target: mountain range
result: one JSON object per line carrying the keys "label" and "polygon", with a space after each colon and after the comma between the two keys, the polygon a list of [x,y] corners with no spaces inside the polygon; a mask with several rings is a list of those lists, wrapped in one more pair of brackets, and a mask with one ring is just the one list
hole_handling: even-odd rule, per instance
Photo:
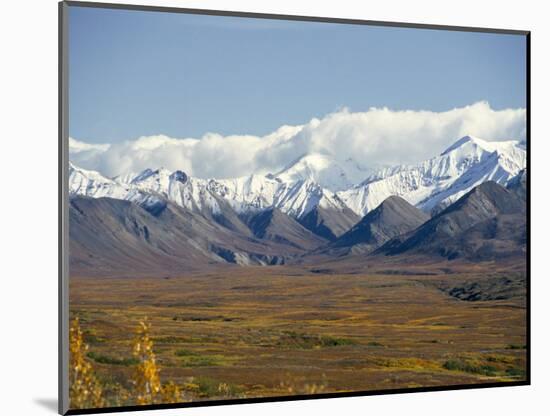
{"label": "mountain range", "polygon": [[390,255],[396,255],[407,252],[432,254],[436,253],[451,260],[460,257],[465,257],[482,260],[524,253],[526,241],[526,201],[511,190],[504,187],[492,181],[488,181],[481,184],[470,191],[453,204],[418,227],[391,240],[377,250]]}
{"label": "mountain range", "polygon": [[404,253],[440,256],[451,260],[456,258],[485,259],[521,253],[525,246],[526,156],[525,144],[516,141],[490,142],[466,135],[436,157],[414,165],[399,165],[372,172],[351,160],[340,163],[325,155],[314,153],[301,156],[288,166],[274,174],[218,179],[195,178],[180,170],[150,169],[113,178],[69,164],[71,268],[81,274],[131,274],[132,269],[155,272],[160,268],[169,274],[209,264],[227,263],[271,265],[307,259],[308,255],[343,258],[353,256],[396,256]]}

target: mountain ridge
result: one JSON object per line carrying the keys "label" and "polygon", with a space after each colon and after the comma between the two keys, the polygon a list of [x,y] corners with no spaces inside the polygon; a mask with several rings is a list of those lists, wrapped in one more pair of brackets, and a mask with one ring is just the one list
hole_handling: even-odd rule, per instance
{"label": "mountain ridge", "polygon": [[527,242],[526,204],[517,184],[525,183],[524,172],[514,179],[509,190],[491,180],[480,185],[432,218],[399,196],[391,196],[339,236],[331,240],[309,230],[296,219],[275,208],[237,215],[225,200],[220,201],[221,211],[215,214],[194,211],[157,196],[150,195],[144,200],[124,200],[107,197],[91,197],[72,195],[69,202],[70,228],[71,272],[84,276],[128,276],[152,274],[174,275],[222,264],[249,265],[314,264],[328,261],[350,263],[378,261],[382,258],[398,256],[408,262],[420,255],[451,260],[462,258],[481,261],[524,255]]}
{"label": "mountain ridge", "polygon": [[[203,179],[193,177],[180,170],[154,169],[148,168],[136,174],[119,175],[115,178],[106,178],[98,172],[82,169],[71,164],[69,170],[69,193],[95,197],[105,196],[139,202],[152,196],[166,199],[196,212],[215,214],[220,210],[220,201],[225,200],[238,215],[276,208],[300,221],[313,211],[331,212],[345,219],[334,221],[348,223],[351,217],[349,209],[361,218],[391,195],[398,195],[425,212],[436,214],[479,184],[489,180],[505,185],[526,166],[526,151],[519,141],[489,142],[470,136],[464,136],[446,149],[439,155],[415,165],[400,165],[383,169],[369,175],[365,180],[344,190],[332,191],[318,182],[331,183],[334,190],[350,182],[341,164],[327,156],[317,153],[303,155],[292,164],[276,174],[266,176],[254,174],[245,177],[222,179]],[[315,228],[320,222],[315,212],[305,222]],[[333,230],[324,230],[325,236],[334,239],[336,235]]]}
{"label": "mountain ridge", "polygon": [[[411,252],[422,253],[435,253],[450,260],[458,257],[471,256],[479,249],[479,240],[488,239],[494,239],[497,234],[497,228],[508,227],[510,235],[519,236],[526,228],[526,211],[525,202],[519,198],[516,194],[493,181],[489,181],[481,184],[469,192],[447,208],[414,230],[390,241],[379,248],[377,252],[392,256]],[[521,243],[521,236],[517,240]],[[486,257],[491,257],[488,252]]]}
{"label": "mountain ridge", "polygon": [[360,247],[363,253],[367,253],[374,250],[386,242],[395,237],[408,232],[416,228],[431,218],[427,214],[413,206],[399,196],[390,196],[385,200],[376,208],[368,213],[354,226],[339,238],[328,245],[329,249],[347,248],[348,249]]}
{"label": "mountain ridge", "polygon": [[383,169],[373,174],[359,185],[336,194],[353,210],[360,215],[365,215],[389,196],[394,195],[402,196],[410,203],[429,213],[436,213],[458,199],[474,187],[485,181],[492,180],[504,185],[526,166],[526,151],[517,141],[489,142],[470,136],[464,136],[439,155],[414,165],[404,165]]}

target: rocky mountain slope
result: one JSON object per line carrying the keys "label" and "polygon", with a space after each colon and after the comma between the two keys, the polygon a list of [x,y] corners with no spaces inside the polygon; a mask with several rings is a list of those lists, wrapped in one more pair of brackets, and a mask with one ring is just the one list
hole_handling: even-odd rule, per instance
{"label": "rocky mountain slope", "polygon": [[379,252],[389,255],[396,255],[406,253],[415,253],[434,254],[451,259],[462,257],[477,258],[493,258],[506,255],[521,253],[524,249],[526,241],[526,209],[525,202],[514,193],[495,182],[490,181],[484,183],[473,189],[453,204],[413,231],[402,235],[390,241],[380,248]]}
{"label": "rocky mountain slope", "polygon": [[377,207],[366,215],[355,225],[348,231],[336,240],[329,244],[327,253],[334,252],[337,248],[341,252],[353,248],[357,252],[367,253],[376,249],[389,240],[400,235],[410,232],[429,220],[429,215],[416,208],[399,196],[390,196]]}
{"label": "rocky mountain slope", "polygon": [[524,254],[526,243],[526,212],[527,180],[525,146],[517,142],[489,142],[466,136],[438,156],[413,166],[396,166],[373,173],[358,185],[350,186],[349,178],[366,170],[342,165],[323,154],[305,155],[276,175],[252,175],[240,178],[214,179],[195,178],[180,170],[150,169],[113,178],[71,164],[69,168],[71,268],[81,274],[125,274],[133,267],[145,272],[149,270],[178,272],[211,264],[269,265],[289,263],[322,257],[427,255],[450,259],[463,258],[477,260]]}

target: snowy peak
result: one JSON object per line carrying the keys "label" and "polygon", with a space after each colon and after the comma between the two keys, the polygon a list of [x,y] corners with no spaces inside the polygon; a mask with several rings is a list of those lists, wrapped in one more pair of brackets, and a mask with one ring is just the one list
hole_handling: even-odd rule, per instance
{"label": "snowy peak", "polygon": [[438,156],[414,165],[406,165],[387,168],[373,174],[358,186],[338,193],[342,200],[356,213],[363,216],[391,195],[397,195],[427,212],[435,212],[447,206],[481,183],[490,180],[503,184],[519,173],[526,165],[526,151],[517,141],[489,142],[470,136],[465,136],[457,141]]}
{"label": "snowy peak", "polygon": [[504,186],[526,167],[526,150],[523,144],[517,141],[490,142],[471,136],[461,138],[439,155],[413,165],[402,165],[384,168],[367,176],[368,170],[352,160],[339,161],[318,152],[304,155],[275,175],[255,175],[225,179],[203,179],[190,176],[181,170],[171,171],[164,168],[146,169],[139,173],[130,173],[109,179],[98,172],[79,168],[71,163],[69,169],[70,193],[97,198],[106,197],[129,200],[140,203],[146,200],[166,200],[196,212],[216,216],[228,206],[239,215],[275,208],[300,220],[317,209],[324,211],[341,213],[350,210],[356,215],[362,217],[374,209],[389,197],[398,196],[425,212],[434,214],[441,211],[480,184],[487,181],[494,181]]}
{"label": "snowy peak", "polygon": [[213,193],[227,200],[234,209],[239,213],[245,212],[250,210],[255,211],[269,208],[275,206],[278,195],[282,192],[285,185],[279,180],[272,178],[256,175],[250,175],[248,176],[230,179],[212,180],[208,181],[208,190]]}
{"label": "snowy peak", "polygon": [[511,173],[515,174],[525,167],[526,163],[526,149],[522,142],[511,140],[507,141],[491,142],[470,136],[465,136],[456,142],[444,152],[442,153],[441,157],[448,155],[452,157],[456,160],[478,159],[479,160],[490,155],[497,159],[502,168]]}
{"label": "snowy peak", "polygon": [[180,170],[175,170],[169,177],[169,179],[172,181],[179,182],[183,184],[187,183],[188,177],[184,172]]}
{"label": "snowy peak", "polygon": [[143,180],[145,180],[150,177],[154,175],[154,171],[151,169],[147,168],[132,178],[131,182],[140,182]]}
{"label": "snowy peak", "polygon": [[146,169],[138,174],[128,183],[119,182],[115,179],[106,178],[97,172],[83,170],[71,165],[70,174],[71,193],[98,198],[109,197],[142,203],[148,195],[153,196],[155,201],[162,198],[195,212],[210,215],[218,215],[222,209],[221,204],[227,204],[239,214],[277,208],[285,213],[298,218],[310,212],[314,207],[319,206],[342,209],[346,206],[332,193],[311,180],[299,180],[287,183],[277,178],[272,179],[257,174],[239,178],[219,180],[194,178],[179,170],[172,172],[163,168],[155,169]]}
{"label": "snowy peak", "polygon": [[163,167],[155,170],[150,169],[146,169],[136,176],[131,182],[131,184],[136,185],[141,188],[158,192],[165,192],[168,188],[170,182],[170,178],[171,172]]}
{"label": "snowy peak", "polygon": [[284,182],[291,183],[295,183],[299,181],[309,181],[314,182],[331,191],[337,191],[349,188],[353,183],[343,166],[330,157],[319,153],[312,153],[301,157],[285,168],[274,176]]}
{"label": "snowy peak", "polygon": [[128,172],[114,177],[113,176],[112,180],[119,183],[128,185],[141,173],[132,172]]}
{"label": "snowy peak", "polygon": [[461,138],[454,143],[441,154],[441,156],[448,154],[456,150],[462,149],[463,153],[471,153],[479,149],[486,152],[506,153],[512,151],[515,147],[524,148],[521,142],[513,140],[492,142],[483,140],[476,137],[467,135]]}
{"label": "snowy peak", "polygon": [[109,197],[119,199],[123,199],[124,197],[129,191],[128,187],[104,176],[96,171],[82,169],[69,162],[69,193],[82,195],[95,198],[104,197]]}
{"label": "snowy peak", "polygon": [[442,151],[441,156],[448,154],[453,151],[457,149],[462,148],[466,146],[479,146],[483,148],[487,142],[472,136],[467,135],[459,139],[450,146],[443,152]]}

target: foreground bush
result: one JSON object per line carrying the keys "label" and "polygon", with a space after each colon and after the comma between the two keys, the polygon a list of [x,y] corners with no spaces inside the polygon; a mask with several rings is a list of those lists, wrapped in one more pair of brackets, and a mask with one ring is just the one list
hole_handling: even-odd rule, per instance
{"label": "foreground bush", "polygon": [[155,355],[153,349],[153,342],[150,336],[150,325],[143,321],[139,325],[136,332],[137,336],[134,345],[133,354],[138,363],[135,373],[133,383],[135,387],[135,392],[137,404],[171,403],[180,402],[182,398],[179,387],[172,382],[162,385],[159,377],[160,369],[157,364]]}
{"label": "foreground bush", "polygon": [[83,335],[78,318],[75,318],[70,328],[70,338],[69,342],[70,350],[70,363],[69,367],[70,387],[69,396],[71,408],[95,408],[104,406],[105,402],[102,396],[102,389],[100,384],[97,379],[91,364],[85,358],[88,347],[83,341]]}
{"label": "foreground bush", "polygon": [[[84,343],[83,335],[78,318],[75,318],[70,327],[70,388],[69,395],[71,409],[96,408],[109,406],[132,405],[136,404],[141,405],[160,403],[174,403],[184,401],[179,387],[171,381],[162,386],[159,374],[160,370],[153,349],[154,345],[150,335],[150,325],[142,321],[137,328],[133,349],[133,357],[120,359],[105,356],[88,351],[88,345]],[[131,382],[133,388],[127,390],[117,383],[113,390],[117,392],[117,397],[107,402],[105,397],[110,388],[104,389],[89,359],[102,364],[130,366],[136,366]]]}

